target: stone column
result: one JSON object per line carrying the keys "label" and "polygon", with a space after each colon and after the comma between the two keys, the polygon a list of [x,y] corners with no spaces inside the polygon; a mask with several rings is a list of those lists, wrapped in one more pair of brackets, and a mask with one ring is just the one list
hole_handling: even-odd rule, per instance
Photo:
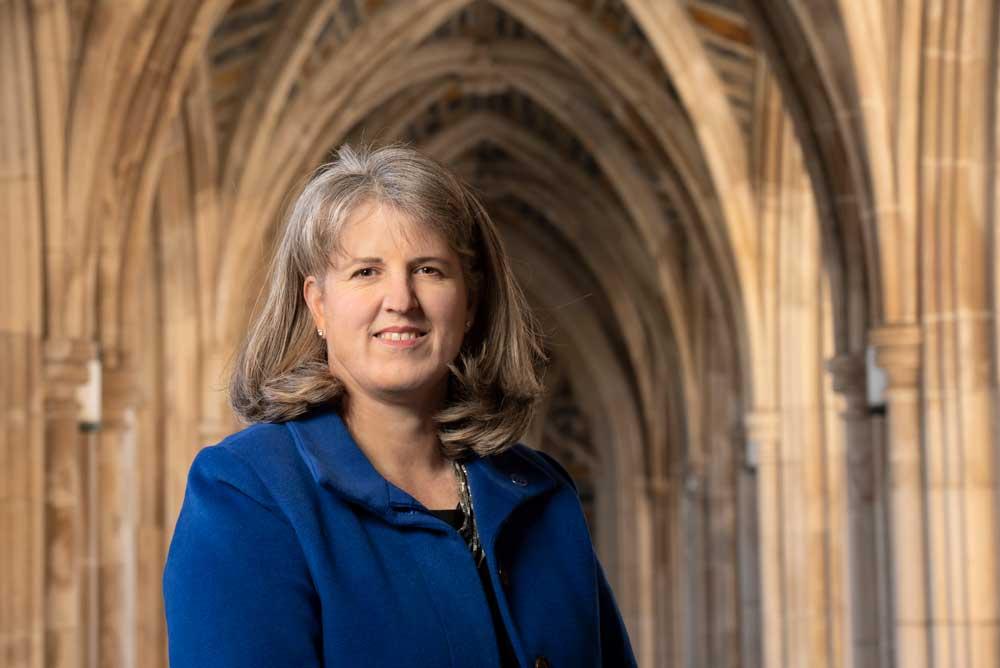
{"label": "stone column", "polygon": [[135,647],[136,565],[136,520],[134,513],[137,501],[134,489],[136,484],[134,410],[138,395],[133,370],[111,362],[115,365],[105,371],[102,386],[103,394],[101,427],[98,437],[98,560],[99,585],[98,596],[98,667],[103,668],[123,668],[136,665]]}
{"label": "stone column", "polygon": [[34,333],[0,332],[0,426],[0,516],[0,658],[0,663],[9,668],[36,668],[42,666],[44,651],[45,583],[43,570],[46,560],[45,524],[44,425],[45,408],[43,393],[43,343]]}
{"label": "stone column", "polygon": [[870,341],[876,347],[877,364],[887,373],[887,432],[888,500],[890,525],[890,560],[893,576],[893,587],[891,640],[893,644],[894,665],[907,668],[926,668],[930,666],[930,641],[928,633],[928,574],[926,531],[926,500],[924,492],[925,473],[922,452],[922,422],[920,398],[922,339],[919,326],[910,324],[881,326],[871,332]]}
{"label": "stone column", "polygon": [[746,432],[748,441],[756,451],[758,488],[760,587],[761,599],[761,635],[762,665],[771,668],[780,668],[784,666],[788,650],[786,640],[785,597],[782,568],[784,547],[782,517],[780,475],[780,425],[778,414],[773,411],[757,410],[746,417]]}
{"label": "stone column", "polygon": [[[737,497],[737,470],[742,456],[743,442],[734,440],[732,425],[722,411],[717,411],[715,423],[705,438],[711,446],[706,465],[703,496],[706,574],[706,595],[709,614],[707,618],[707,637],[708,665],[718,668],[740,668],[742,664],[740,628],[740,590],[738,556],[739,544]],[[716,401],[712,409],[718,409],[723,401]],[[720,391],[719,398],[727,396]]]}
{"label": "stone column", "polygon": [[[58,105],[45,105],[53,86],[40,75],[47,67],[58,68],[58,58],[44,34],[40,39],[35,31],[35,20],[58,14],[58,8],[37,8],[21,0],[0,3],[0,154],[0,221],[4,242],[0,248],[0,488],[0,663],[7,668],[38,668],[44,664],[46,621],[46,557],[49,543],[46,535],[47,483],[45,471],[46,394],[43,332],[53,327],[45,312],[43,297],[52,291],[45,278],[46,270],[44,219],[58,203],[45,189],[46,174],[60,171],[43,150],[44,121],[59,117]],[[50,402],[57,411],[64,409],[55,393]],[[75,404],[70,403],[64,410],[75,410]],[[70,376],[79,375],[63,369]]]}
{"label": "stone column", "polygon": [[682,573],[678,560],[680,527],[678,507],[678,492],[676,483],[665,477],[650,477],[647,482],[653,520],[654,557],[653,582],[656,609],[654,615],[656,626],[653,630],[654,644],[652,665],[681,665],[682,655],[679,639],[682,627],[681,620],[685,606],[685,600],[683,596]]}
{"label": "stone column", "polygon": [[1000,636],[998,630],[998,560],[996,446],[993,418],[997,397],[990,381],[988,340],[992,323],[980,313],[954,312],[944,313],[926,328],[925,351],[926,384],[924,408],[928,562],[930,572],[929,627],[935,667],[992,668],[1000,665]]}
{"label": "stone column", "polygon": [[991,256],[989,239],[997,233],[996,212],[989,203],[990,191],[996,188],[996,140],[986,139],[995,131],[997,112],[992,99],[997,81],[997,23],[1000,5],[984,0],[954,0],[935,3],[923,15],[920,61],[923,72],[919,163],[910,167],[920,176],[919,223],[921,246],[919,292],[923,330],[923,419],[926,491],[926,529],[930,588],[928,617],[933,667],[994,668],[1000,664],[998,624],[997,461],[996,388],[991,379],[991,366],[997,359],[992,344],[996,324],[990,311],[992,299],[990,283],[997,258]]}
{"label": "stone column", "polygon": [[885,604],[881,599],[881,580],[885,575],[880,558],[878,524],[878,488],[876,447],[867,402],[867,381],[865,356],[861,353],[839,355],[829,361],[827,367],[832,376],[834,390],[840,396],[845,442],[848,489],[848,533],[851,594],[850,623],[853,655],[851,665],[857,668],[877,668],[881,667],[882,645],[887,630],[881,627],[882,616],[880,612]]}
{"label": "stone column", "polygon": [[86,540],[84,522],[85,493],[82,486],[82,459],[77,389],[88,380],[87,364],[95,352],[95,346],[87,340],[46,340],[45,347],[45,436],[46,458],[45,493],[45,668],[78,668],[84,665],[84,619],[83,564],[86,554]]}
{"label": "stone column", "polygon": [[709,556],[706,544],[706,527],[708,522],[705,499],[705,477],[701,461],[689,461],[681,485],[679,500],[681,523],[681,554],[684,576],[682,582],[685,603],[683,621],[684,666],[709,666],[709,652],[711,621],[709,614],[707,583],[709,576]]}
{"label": "stone column", "polygon": [[745,447],[747,437],[741,425],[734,437],[734,443],[744,444],[740,449],[744,451],[742,464],[737,477],[737,559],[739,570],[740,600],[740,651],[742,668],[761,668],[764,664],[761,650],[762,642],[761,566],[760,561],[758,477],[756,462],[747,461]]}

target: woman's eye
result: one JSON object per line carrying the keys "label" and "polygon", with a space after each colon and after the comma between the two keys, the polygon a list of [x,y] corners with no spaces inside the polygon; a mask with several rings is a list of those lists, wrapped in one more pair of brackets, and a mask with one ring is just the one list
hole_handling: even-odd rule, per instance
{"label": "woman's eye", "polygon": [[417,272],[429,275],[441,275],[441,271],[436,268],[431,266],[422,266],[417,269]]}

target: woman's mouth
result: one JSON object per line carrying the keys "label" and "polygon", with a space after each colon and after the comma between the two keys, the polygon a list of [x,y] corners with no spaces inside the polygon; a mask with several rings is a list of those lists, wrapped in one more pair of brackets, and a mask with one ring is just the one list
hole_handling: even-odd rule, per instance
{"label": "woman's mouth", "polygon": [[383,344],[393,348],[410,348],[419,344],[426,336],[426,332],[409,331],[403,332],[393,332],[385,331],[377,334],[373,337]]}

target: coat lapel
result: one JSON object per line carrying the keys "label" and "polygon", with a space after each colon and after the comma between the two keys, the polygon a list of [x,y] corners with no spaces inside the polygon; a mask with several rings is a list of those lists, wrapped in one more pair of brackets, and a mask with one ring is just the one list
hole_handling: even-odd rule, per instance
{"label": "coat lapel", "polygon": [[301,455],[306,462],[316,482],[334,491],[346,500],[366,507],[380,515],[388,515],[390,496],[390,483],[377,471],[357,445],[340,416],[332,409],[313,410],[305,416],[286,423],[294,438]]}
{"label": "coat lapel", "polygon": [[[423,506],[409,494],[386,480],[373,466],[358,446],[335,409],[321,409],[286,423],[303,458],[317,483],[333,491],[346,500],[362,506],[396,524],[440,529],[445,526],[438,520],[422,512],[414,513],[414,509],[423,510]],[[483,457],[473,456],[465,460],[473,506],[481,541],[484,546],[492,547],[504,522],[518,506],[556,487],[556,481],[546,469],[536,463],[525,446],[516,445],[500,454]]]}
{"label": "coat lapel", "polygon": [[556,488],[556,482],[547,471],[535,464],[525,452],[525,446],[516,445],[500,454],[472,459],[466,463],[474,512],[482,544],[491,548],[506,519],[521,505]]}

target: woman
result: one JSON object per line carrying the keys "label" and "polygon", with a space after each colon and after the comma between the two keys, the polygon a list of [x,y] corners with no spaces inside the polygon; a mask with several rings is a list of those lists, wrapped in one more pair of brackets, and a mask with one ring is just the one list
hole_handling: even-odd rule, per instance
{"label": "woman", "polygon": [[253,320],[236,362],[229,393],[234,410],[253,425],[200,452],[194,461],[166,563],[163,585],[172,667],[465,666],[634,666],[631,647],[611,592],[594,552],[573,482],[554,459],[515,442],[528,425],[539,393],[542,354],[536,330],[491,220],[469,189],[441,165],[401,146],[359,152],[346,147],[308,182],[292,208],[266,284],[266,299]]}

